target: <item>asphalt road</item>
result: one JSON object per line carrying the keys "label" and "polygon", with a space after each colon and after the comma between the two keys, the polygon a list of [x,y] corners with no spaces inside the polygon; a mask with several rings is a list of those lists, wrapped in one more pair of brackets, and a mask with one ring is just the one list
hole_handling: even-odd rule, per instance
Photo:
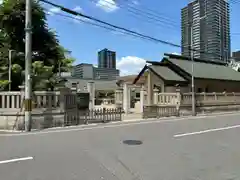
{"label": "asphalt road", "polygon": [[29,134],[15,135],[4,134],[0,135],[0,179],[3,180],[141,180],[240,180],[240,144],[238,139],[240,132],[240,114],[231,115],[227,115],[204,117],[178,118],[158,121],[119,123],[104,125],[92,126],[50,130]]}

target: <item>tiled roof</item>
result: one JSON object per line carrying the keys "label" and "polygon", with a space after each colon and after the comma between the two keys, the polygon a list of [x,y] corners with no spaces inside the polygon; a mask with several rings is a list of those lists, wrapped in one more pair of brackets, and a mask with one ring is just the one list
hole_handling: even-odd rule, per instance
{"label": "tiled roof", "polygon": [[[193,74],[195,78],[213,79],[224,80],[240,81],[240,72],[238,72],[232,69],[231,67],[223,65],[213,64],[201,62],[193,62],[194,68],[194,72]],[[167,60],[176,65],[180,68],[186,72],[191,75],[192,73],[192,61],[186,60],[177,59],[171,58],[167,58],[169,59]]]}
{"label": "tiled roof", "polygon": [[156,73],[164,79],[170,81],[181,81],[185,82],[186,80],[182,77],[180,76],[169,68],[170,67],[159,65],[152,65],[148,67],[150,68],[148,69],[150,69]]}
{"label": "tiled roof", "polygon": [[[133,83],[134,79],[139,75],[129,75],[127,76],[123,76],[118,78],[117,80],[130,83]],[[146,79],[147,78],[143,75],[142,75],[139,80],[138,80],[136,84],[144,84]]]}

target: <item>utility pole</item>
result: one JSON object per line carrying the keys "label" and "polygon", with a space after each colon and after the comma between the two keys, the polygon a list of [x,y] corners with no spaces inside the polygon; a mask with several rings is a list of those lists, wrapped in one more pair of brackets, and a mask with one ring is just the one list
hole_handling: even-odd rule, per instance
{"label": "utility pole", "polygon": [[191,55],[192,67],[190,68],[192,68],[191,72],[192,70],[191,75],[192,73],[191,79],[192,99],[192,115],[194,116],[196,115],[195,108],[195,88],[194,83],[195,85],[194,80],[194,59],[193,44],[193,24],[191,24],[191,50],[190,48]]}
{"label": "utility pole", "polygon": [[12,72],[11,74],[12,70],[11,72],[12,66],[12,52],[15,50],[9,50],[9,70],[8,68],[9,71],[8,76],[9,74],[8,78],[9,84],[9,91],[11,91],[11,82],[12,84],[11,79]]}
{"label": "utility pole", "polygon": [[[193,44],[194,46],[193,42],[194,44],[193,35],[193,26],[195,22],[193,18],[191,25],[190,23],[190,26],[191,40],[190,44],[191,43],[190,49],[191,57],[192,64],[191,65],[191,75],[192,73],[191,80],[191,86],[192,102],[192,115],[195,116],[196,116],[196,112],[195,107],[196,109],[195,93],[195,84],[194,79],[195,81],[194,74],[194,49]],[[194,19],[200,21],[205,18],[206,18],[206,15],[204,15],[204,16],[197,19]],[[200,29],[201,32],[201,27],[199,27]]]}
{"label": "utility pole", "polygon": [[25,19],[25,98],[24,102],[25,100],[24,106],[25,104],[25,131],[31,131],[31,120],[32,102],[32,89],[31,78],[32,54],[32,21],[32,8],[31,6],[32,0],[26,0],[26,7],[25,12],[26,10]]}

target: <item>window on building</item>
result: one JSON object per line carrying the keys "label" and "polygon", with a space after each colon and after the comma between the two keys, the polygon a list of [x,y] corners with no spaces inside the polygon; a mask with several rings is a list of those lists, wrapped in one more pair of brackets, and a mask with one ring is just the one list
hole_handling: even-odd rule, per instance
{"label": "window on building", "polygon": [[75,88],[77,87],[77,83],[72,83],[72,87]]}
{"label": "window on building", "polygon": [[197,92],[200,93],[202,92],[202,88],[198,88]]}
{"label": "window on building", "polygon": [[140,98],[140,93],[136,93],[136,98]]}
{"label": "window on building", "polygon": [[205,92],[209,92],[209,90],[207,86],[205,89]]}

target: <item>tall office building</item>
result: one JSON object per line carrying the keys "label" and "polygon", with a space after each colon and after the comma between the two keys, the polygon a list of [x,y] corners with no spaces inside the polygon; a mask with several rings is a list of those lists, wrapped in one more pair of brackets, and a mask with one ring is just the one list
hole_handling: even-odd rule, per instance
{"label": "tall office building", "polygon": [[182,21],[182,56],[191,56],[191,49],[194,49],[193,54],[194,58],[198,58],[203,59],[214,61],[228,61],[231,55],[230,40],[229,4],[228,4],[227,0],[195,0],[182,9],[181,13]]}
{"label": "tall office building", "polygon": [[73,67],[72,74],[73,77],[76,77],[82,79],[93,79],[94,77],[94,68],[92,64],[82,63],[80,64],[79,64]]}
{"label": "tall office building", "polygon": [[104,49],[98,52],[98,67],[101,68],[112,68],[116,69],[116,52],[111,51],[107,49]]}
{"label": "tall office building", "polygon": [[119,75],[119,70],[112,68],[104,68],[94,67],[92,64],[82,63],[73,67],[72,73],[72,77],[80,79],[85,79],[91,80],[89,79],[96,80],[116,80]]}

